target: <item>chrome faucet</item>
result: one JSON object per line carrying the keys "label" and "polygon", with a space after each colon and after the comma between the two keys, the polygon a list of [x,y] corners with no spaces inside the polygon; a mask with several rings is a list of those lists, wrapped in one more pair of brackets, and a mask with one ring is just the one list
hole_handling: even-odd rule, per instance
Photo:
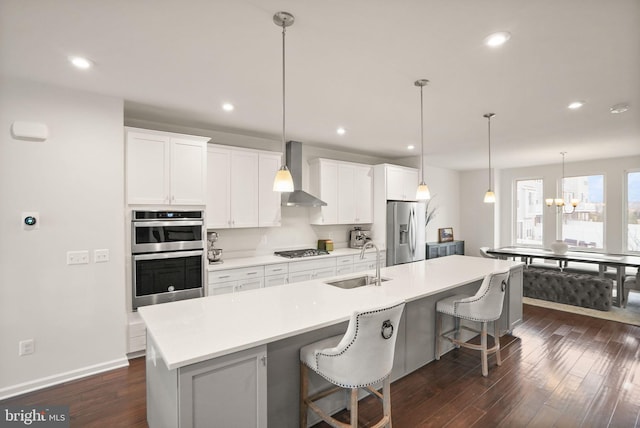
{"label": "chrome faucet", "polygon": [[366,249],[373,247],[376,251],[376,276],[375,285],[381,286],[382,282],[381,280],[380,265],[381,262],[380,257],[380,251],[373,241],[367,241],[363,246],[360,255],[360,259],[363,259],[365,254]]}

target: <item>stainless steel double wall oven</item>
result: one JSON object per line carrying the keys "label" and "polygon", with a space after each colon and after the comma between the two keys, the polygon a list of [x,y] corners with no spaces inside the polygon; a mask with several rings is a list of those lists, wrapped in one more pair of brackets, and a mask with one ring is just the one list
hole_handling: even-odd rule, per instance
{"label": "stainless steel double wall oven", "polygon": [[134,211],[132,213],[132,298],[133,310],[142,306],[204,296],[206,243],[206,233],[202,211]]}

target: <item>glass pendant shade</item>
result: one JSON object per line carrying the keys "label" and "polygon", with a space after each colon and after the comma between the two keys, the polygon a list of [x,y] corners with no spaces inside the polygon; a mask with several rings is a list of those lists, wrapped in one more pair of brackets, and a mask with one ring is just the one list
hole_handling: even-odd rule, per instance
{"label": "glass pendant shade", "polygon": [[273,191],[280,192],[294,192],[294,186],[292,176],[285,164],[277,172],[274,181],[273,187]]}
{"label": "glass pendant shade", "polygon": [[416,196],[417,201],[418,200],[428,200],[431,198],[430,191],[428,187],[424,181],[421,181],[417,189]]}
{"label": "glass pendant shade", "polygon": [[485,194],[484,199],[484,203],[495,203],[496,201],[496,197],[494,192],[489,189]]}

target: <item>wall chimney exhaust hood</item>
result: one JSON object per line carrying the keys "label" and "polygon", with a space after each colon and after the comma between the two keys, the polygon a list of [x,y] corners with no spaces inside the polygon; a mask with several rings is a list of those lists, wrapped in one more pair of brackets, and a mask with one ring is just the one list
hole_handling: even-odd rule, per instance
{"label": "wall chimney exhaust hood", "polygon": [[302,143],[294,141],[290,141],[286,143],[286,165],[291,173],[294,185],[294,191],[289,193],[282,193],[282,206],[298,206],[315,207],[326,206],[327,203],[312,195],[302,190]]}

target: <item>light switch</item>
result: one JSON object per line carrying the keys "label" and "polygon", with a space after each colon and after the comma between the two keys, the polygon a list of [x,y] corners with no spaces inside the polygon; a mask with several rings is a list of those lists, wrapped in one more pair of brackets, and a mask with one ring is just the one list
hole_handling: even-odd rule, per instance
{"label": "light switch", "polygon": [[95,250],[94,251],[94,261],[95,263],[99,263],[108,262],[109,260],[109,250],[107,249],[97,249]]}
{"label": "light switch", "polygon": [[89,251],[85,250],[79,251],[67,251],[67,265],[85,264],[89,264]]}

